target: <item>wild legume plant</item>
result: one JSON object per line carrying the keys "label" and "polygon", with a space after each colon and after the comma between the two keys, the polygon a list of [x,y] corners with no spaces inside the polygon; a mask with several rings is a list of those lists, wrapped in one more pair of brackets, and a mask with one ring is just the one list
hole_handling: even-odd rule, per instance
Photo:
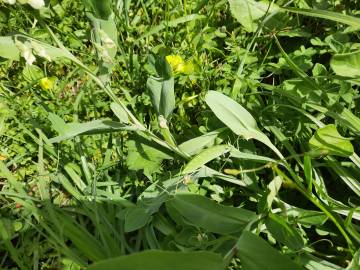
{"label": "wild legume plant", "polygon": [[359,156],[360,114],[359,98],[360,72],[360,5],[354,0],[276,0],[271,2],[251,0],[169,0],[165,1],[95,0],[72,1],[68,0],[1,0],[0,8],[0,269],[87,269],[210,270],[233,269],[255,270],[334,269],[359,270],[360,260],[360,160]]}

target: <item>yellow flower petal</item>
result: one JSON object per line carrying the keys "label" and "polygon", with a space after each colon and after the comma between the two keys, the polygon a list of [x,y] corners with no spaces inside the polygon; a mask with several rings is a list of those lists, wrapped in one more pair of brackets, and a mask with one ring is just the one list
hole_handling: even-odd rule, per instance
{"label": "yellow flower petal", "polygon": [[169,64],[174,72],[178,72],[179,66],[183,65],[184,63],[184,62],[183,58],[179,55],[169,55],[165,57],[166,60]]}
{"label": "yellow flower petal", "polygon": [[54,86],[54,80],[47,78],[49,77],[45,77],[41,79],[40,79],[39,83],[40,87],[44,90],[51,90]]}

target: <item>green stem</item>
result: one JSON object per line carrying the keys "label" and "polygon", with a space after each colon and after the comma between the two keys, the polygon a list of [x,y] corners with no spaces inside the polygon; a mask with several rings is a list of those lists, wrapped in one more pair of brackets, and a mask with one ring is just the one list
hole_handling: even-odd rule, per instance
{"label": "green stem", "polygon": [[316,198],[315,198],[307,193],[303,188],[299,187],[295,182],[286,175],[276,166],[273,168],[276,173],[288,181],[294,183],[295,188],[310,201],[323,212],[324,212],[327,217],[333,222],[340,232],[344,237],[348,244],[350,250],[354,255],[355,249],[354,244],[348,235],[335,216]]}

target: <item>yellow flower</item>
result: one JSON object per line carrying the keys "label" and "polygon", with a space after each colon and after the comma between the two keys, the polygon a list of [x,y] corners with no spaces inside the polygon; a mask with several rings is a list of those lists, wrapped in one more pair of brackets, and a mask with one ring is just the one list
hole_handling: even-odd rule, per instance
{"label": "yellow flower", "polygon": [[53,89],[55,82],[54,84],[54,79],[52,78],[45,77],[39,80],[39,84],[43,91],[44,90],[49,90]]}
{"label": "yellow flower", "polygon": [[168,62],[172,69],[174,73],[181,73],[189,75],[190,74],[194,73],[195,69],[195,67],[192,61],[189,61],[185,62],[183,58],[179,55],[169,55],[165,57],[167,62]]}
{"label": "yellow flower", "polygon": [[178,70],[183,64],[184,66],[184,61],[182,57],[179,55],[169,55],[165,57],[166,60],[169,64],[174,72],[182,72]]}
{"label": "yellow flower", "polygon": [[183,73],[189,75],[193,73],[194,73],[195,68],[194,67],[194,63],[193,65],[192,61],[189,61],[185,63],[179,65],[177,69],[177,72]]}

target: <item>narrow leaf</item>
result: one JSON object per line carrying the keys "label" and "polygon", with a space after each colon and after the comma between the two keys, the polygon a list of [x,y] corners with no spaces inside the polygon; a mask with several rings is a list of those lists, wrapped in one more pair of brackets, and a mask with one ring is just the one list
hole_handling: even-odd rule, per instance
{"label": "narrow leaf", "polygon": [[174,196],[174,198],[166,203],[169,206],[177,210],[184,218],[188,222],[211,232],[223,234],[235,233],[241,231],[248,223],[253,221],[256,217],[255,213],[245,209],[221,205],[203,196],[195,194],[185,193],[179,193]]}
{"label": "narrow leaf", "polygon": [[295,13],[313,17],[321,18],[349,25],[350,26],[356,27],[360,27],[360,18],[358,18],[340,13],[339,12],[335,12],[319,9],[309,9],[289,8],[282,8],[282,10]]}
{"label": "narrow leaf", "polygon": [[203,151],[192,159],[185,167],[183,171],[182,170],[182,174],[188,174],[193,172],[207,163],[216,158],[226,153],[230,150],[230,147],[226,145],[217,145]]}
{"label": "narrow leaf", "polygon": [[271,142],[267,136],[258,129],[257,124],[255,120],[251,114],[244,108],[239,104],[230,98],[221,93],[214,91],[209,91],[206,96],[205,100],[208,105],[220,121],[221,121],[227,126],[236,134],[243,137],[247,140],[251,138],[255,139],[263,143],[273,150],[282,160],[283,156],[279,151]]}

